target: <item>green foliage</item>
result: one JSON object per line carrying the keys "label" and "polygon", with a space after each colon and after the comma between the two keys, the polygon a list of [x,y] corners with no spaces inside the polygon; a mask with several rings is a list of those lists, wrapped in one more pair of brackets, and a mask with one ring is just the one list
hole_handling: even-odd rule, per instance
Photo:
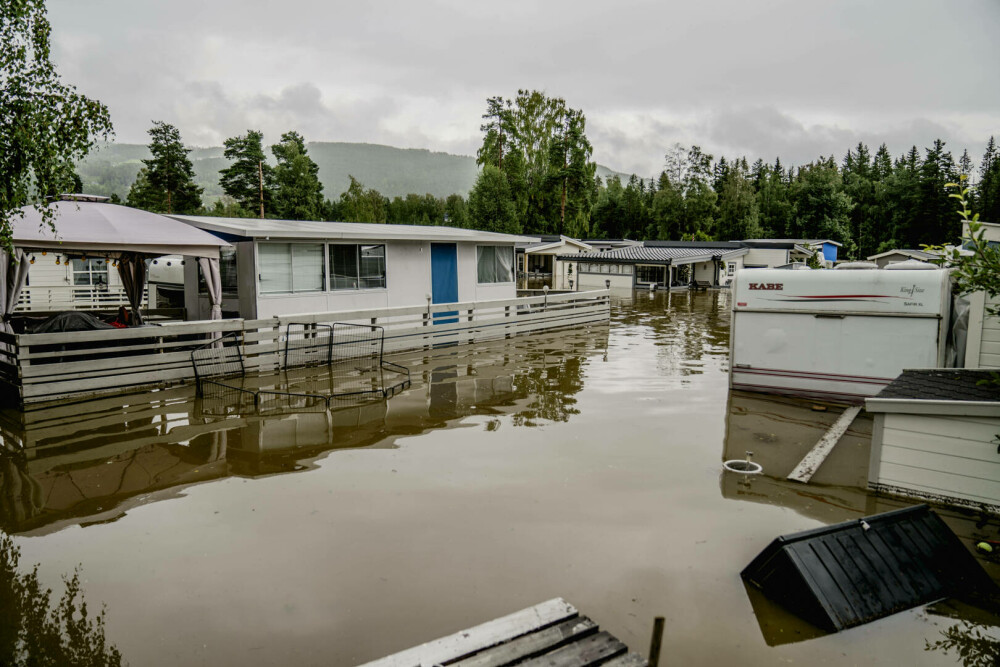
{"label": "green foliage", "polygon": [[491,165],[485,165],[475,186],[470,194],[468,203],[469,215],[474,228],[487,231],[510,233],[521,233],[518,217],[510,187],[504,175],[498,168]]}
{"label": "green foliage", "polygon": [[335,219],[346,222],[387,223],[387,201],[376,189],[366,189],[360,181],[351,176],[348,190],[341,194],[334,213]]}
{"label": "green foliage", "polygon": [[[568,233],[582,235],[588,230],[595,193],[594,180],[597,166],[591,160],[592,148],[585,134],[585,118],[582,111],[568,108],[563,99],[549,97],[538,91],[519,90],[514,100],[497,97],[489,97],[481,128],[484,134],[483,142],[477,154],[477,165],[496,169],[505,179],[520,227],[527,233]],[[506,204],[498,208],[498,186],[491,175],[485,182],[481,173],[475,187],[486,184],[491,188],[489,197],[478,197],[478,206],[493,200],[490,212],[480,210],[481,214],[490,216],[505,215]],[[475,189],[470,194],[470,207],[475,194]]]}
{"label": "green foliage", "polygon": [[292,131],[282,135],[280,142],[270,148],[278,163],[273,172],[274,189],[273,202],[273,217],[290,220],[321,220],[325,212],[325,203],[322,193],[323,187],[318,177],[319,168],[313,160],[308,156],[304,140],[297,132]]}
{"label": "green foliage", "polygon": [[854,205],[849,196],[843,192],[842,178],[832,157],[828,159],[821,159],[800,169],[790,188],[790,198],[795,208],[795,217],[792,224],[792,237],[807,239],[829,239],[843,243],[849,236],[850,214]]}
{"label": "green foliage", "polygon": [[178,129],[172,125],[161,121],[154,121],[153,126],[148,132],[151,138],[149,148],[151,157],[142,161],[145,166],[139,173],[129,193],[128,205],[154,212],[188,214],[198,212],[202,206],[200,195],[203,190],[194,183],[193,165],[188,157],[189,150],[183,146]]}
{"label": "green foliage", "polygon": [[[963,174],[957,183],[949,183],[948,187],[959,191],[948,195],[957,200],[960,206],[958,214],[968,231],[967,236],[962,248],[950,246],[923,246],[927,251],[941,254],[940,263],[944,263],[952,267],[952,276],[958,289],[964,293],[983,291],[990,298],[1000,296],[1000,247],[992,244],[984,238],[985,230],[979,220],[979,213],[972,214],[968,198],[970,190],[966,185],[967,177]],[[990,307],[989,312],[995,315],[1000,314],[1000,307]]]}
{"label": "green foliage", "polygon": [[759,220],[759,208],[753,185],[748,177],[745,159],[727,170],[720,183],[720,189],[718,197],[718,213],[715,231],[716,238],[725,241],[758,238],[763,234]]}
{"label": "green foliage", "polygon": [[54,607],[51,602],[52,590],[43,588],[38,579],[38,566],[28,573],[19,572],[20,550],[7,535],[0,533],[0,664],[29,667],[62,667],[68,665],[83,667],[109,667],[122,665],[122,657],[117,648],[107,642],[105,635],[105,611],[103,607],[97,615],[91,613],[83,596],[78,569],[69,577],[64,577],[64,592]]}
{"label": "green foliage", "polygon": [[6,249],[12,249],[11,224],[21,206],[34,205],[46,223],[53,225],[55,209],[44,206],[45,198],[73,188],[73,163],[87,154],[94,145],[96,136],[107,139],[113,130],[108,109],[101,103],[79,94],[74,87],[63,83],[50,60],[50,29],[43,0],[0,0],[0,145],[0,244]]}
{"label": "green foliage", "polygon": [[274,168],[267,164],[262,144],[263,132],[248,129],[247,134],[229,138],[224,142],[225,148],[224,157],[232,162],[229,166],[220,170],[220,184],[224,193],[235,201],[243,208],[262,218],[266,217],[272,209],[274,190]]}
{"label": "green foliage", "polygon": [[[977,209],[986,221],[1000,222],[1000,151],[996,148],[995,138],[991,136],[988,143],[980,166],[979,179],[975,192],[976,197],[975,202]],[[968,170],[961,173],[969,174]]]}

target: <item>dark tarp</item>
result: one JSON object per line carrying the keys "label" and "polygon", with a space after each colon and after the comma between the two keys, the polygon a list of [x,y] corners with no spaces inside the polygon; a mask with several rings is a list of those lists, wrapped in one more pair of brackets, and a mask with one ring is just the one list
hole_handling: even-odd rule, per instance
{"label": "dark tarp", "polygon": [[29,333],[48,333],[63,332],[84,331],[116,328],[111,325],[88,313],[84,312],[69,311],[57,314],[45,320],[36,326],[32,327]]}

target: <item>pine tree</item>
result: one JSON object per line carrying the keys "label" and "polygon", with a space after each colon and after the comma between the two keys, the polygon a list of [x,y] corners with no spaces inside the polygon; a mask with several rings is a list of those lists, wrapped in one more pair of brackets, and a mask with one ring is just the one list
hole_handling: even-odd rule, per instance
{"label": "pine tree", "polygon": [[323,186],[318,177],[319,168],[307,154],[304,139],[297,132],[291,131],[282,135],[280,143],[270,147],[278,163],[273,171],[274,188],[273,207],[275,217],[291,220],[322,220],[324,212]]}
{"label": "pine tree", "polygon": [[224,192],[233,199],[246,211],[262,218],[272,210],[274,187],[274,179],[273,168],[267,164],[262,142],[262,131],[248,130],[246,135],[229,138],[224,143],[225,148],[224,156],[234,162],[220,171],[220,184]]}
{"label": "pine tree", "polygon": [[173,125],[160,121],[154,121],[153,126],[148,132],[151,138],[149,148],[152,158],[141,160],[145,166],[138,176],[129,193],[128,205],[154,212],[188,214],[197,212],[202,208],[201,195],[203,189],[195,184],[193,165],[187,154],[191,151],[183,146],[178,129]]}
{"label": "pine tree", "polygon": [[982,220],[987,222],[1000,223],[1000,151],[998,151],[994,137],[990,136],[981,164],[979,174],[979,182],[976,188],[976,199],[975,204]]}
{"label": "pine tree", "polygon": [[513,199],[508,182],[498,168],[491,165],[485,165],[469,195],[468,206],[469,214],[473,228],[481,230],[516,234],[521,232]]}

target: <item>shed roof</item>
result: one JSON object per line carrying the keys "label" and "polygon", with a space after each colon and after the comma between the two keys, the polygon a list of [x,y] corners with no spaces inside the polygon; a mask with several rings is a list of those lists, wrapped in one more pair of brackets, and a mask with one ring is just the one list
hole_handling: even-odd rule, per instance
{"label": "shed roof", "polygon": [[950,369],[906,370],[873,398],[888,399],[974,401],[1000,401],[1000,386],[991,381],[995,371],[986,370],[954,368]]}
{"label": "shed roof", "polygon": [[530,242],[534,239],[523,236],[441,226],[431,226],[361,223],[228,218],[200,216],[172,215],[174,219],[203,230],[245,238],[343,240],[367,241],[412,240],[439,242],[472,242],[504,244]]}
{"label": "shed roof", "polygon": [[973,594],[988,596],[996,592],[996,586],[975,559],[942,520],[924,504],[777,538],[740,573],[743,579],[780,604],[821,628],[833,631],[855,626],[922,604],[946,597]]}
{"label": "shed roof", "polygon": [[941,255],[916,249],[894,249],[866,257],[869,260],[874,260],[898,254],[916,259],[922,260],[935,259],[940,258]]}
{"label": "shed roof", "polygon": [[570,261],[597,263],[666,264],[687,264],[711,260],[716,258],[729,259],[745,255],[749,249],[739,247],[729,250],[695,247],[653,247],[636,245],[599,252],[592,252],[561,256]]}
{"label": "shed roof", "polygon": [[65,200],[50,203],[56,210],[55,231],[42,221],[41,213],[32,206],[21,207],[22,216],[12,218],[13,243],[16,247],[59,250],[66,252],[135,252],[157,256],[175,254],[198,257],[218,257],[220,247],[228,247],[229,243],[212,234],[179,222],[166,216],[124,206],[98,201],[74,201]]}

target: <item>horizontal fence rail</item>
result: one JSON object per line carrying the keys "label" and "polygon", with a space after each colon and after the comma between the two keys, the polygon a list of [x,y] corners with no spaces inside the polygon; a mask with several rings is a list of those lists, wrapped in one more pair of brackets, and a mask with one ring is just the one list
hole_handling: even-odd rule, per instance
{"label": "horizontal fence rail", "polygon": [[99,394],[120,393],[194,380],[190,351],[215,337],[233,332],[240,332],[243,358],[247,373],[271,373],[283,368],[288,324],[331,325],[336,321],[384,328],[384,354],[506,338],[537,331],[604,323],[610,319],[609,291],[600,290],[487,301],[290,315],[258,320],[235,319],[174,323],[126,329],[12,335],[0,332],[0,383],[22,405],[71,397],[80,398]]}
{"label": "horizontal fence rail", "polygon": [[[123,305],[129,306],[128,298],[122,287],[101,288],[94,286],[67,286],[32,287],[25,286],[20,293],[15,312],[67,310],[116,308]],[[149,291],[147,287],[143,292],[142,307],[147,307],[149,303]]]}

